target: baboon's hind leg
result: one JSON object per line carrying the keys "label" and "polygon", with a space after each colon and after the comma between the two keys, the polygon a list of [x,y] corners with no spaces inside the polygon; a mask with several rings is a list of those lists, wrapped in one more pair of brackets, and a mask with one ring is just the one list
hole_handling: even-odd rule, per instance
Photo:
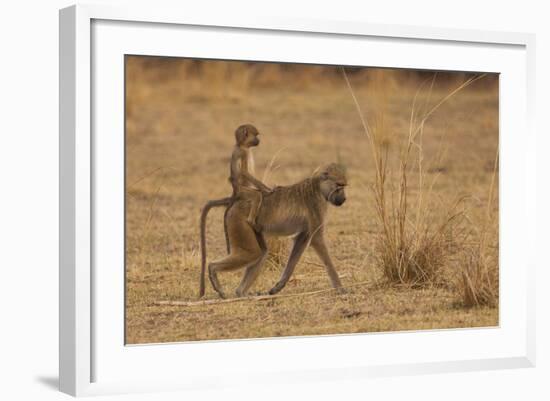
{"label": "baboon's hind leg", "polygon": [[246,267],[246,270],[242,280],[239,286],[236,290],[236,294],[238,297],[245,296],[250,287],[255,281],[267,257],[267,245],[264,238],[263,234],[256,232],[256,236],[258,243],[260,247],[260,253],[258,258],[251,264]]}
{"label": "baboon's hind leg", "polygon": [[218,280],[217,273],[221,271],[230,271],[245,267],[247,265],[255,261],[258,257],[258,255],[251,253],[246,253],[237,253],[231,254],[221,259],[211,262],[208,267],[209,275],[210,280],[215,291],[219,294],[221,298],[225,298],[225,295]]}

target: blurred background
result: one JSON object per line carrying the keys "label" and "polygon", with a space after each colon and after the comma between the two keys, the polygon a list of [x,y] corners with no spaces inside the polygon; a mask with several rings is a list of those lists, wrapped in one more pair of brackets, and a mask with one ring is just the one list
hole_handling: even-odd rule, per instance
{"label": "blurred background", "polygon": [[[460,260],[450,258],[441,271],[445,284],[414,292],[379,289],[378,301],[359,290],[350,295],[355,308],[349,306],[350,300],[311,300],[270,311],[270,324],[258,324],[257,316],[267,313],[256,306],[212,310],[208,313],[180,315],[175,308],[147,307],[157,299],[191,299],[197,296],[199,272],[199,213],[206,200],[228,196],[232,190],[227,180],[235,128],[244,123],[254,124],[260,131],[261,145],[255,149],[256,176],[271,186],[291,184],[311,174],[320,165],[338,160],[348,166],[349,182],[345,207],[331,210],[327,230],[328,245],[345,284],[366,281],[378,286],[384,275],[377,267],[377,240],[381,234],[372,189],[375,184],[375,160],[359,113],[376,132],[376,143],[388,158],[389,188],[399,188],[399,170],[411,127],[422,123],[422,132],[411,152],[408,193],[412,200],[429,185],[430,192],[424,201],[433,212],[425,219],[435,221],[446,216],[449,205],[459,197],[468,197],[468,220],[479,225],[486,213],[498,146],[498,74],[488,74],[474,81],[447,99],[448,95],[480,74],[467,73],[344,67],[358,104],[346,84],[342,67],[138,56],[126,56],[126,165],[127,341],[131,343],[203,339],[451,327],[491,326],[498,323],[498,309],[456,309],[461,290],[456,282]],[[308,252],[285,291],[302,291],[328,287],[328,281],[314,254]],[[210,213],[207,234],[209,260],[224,256],[222,209]],[[281,243],[253,290],[264,291],[276,282],[286,258],[286,245]],[[222,281],[228,292],[237,286],[242,272],[223,274]],[[498,218],[490,223],[495,246],[497,250]],[[498,215],[498,178],[491,210]],[[406,306],[411,298],[418,298],[415,311]],[[423,182],[419,181],[418,160],[422,161]],[[429,120],[421,120],[430,111]]]}

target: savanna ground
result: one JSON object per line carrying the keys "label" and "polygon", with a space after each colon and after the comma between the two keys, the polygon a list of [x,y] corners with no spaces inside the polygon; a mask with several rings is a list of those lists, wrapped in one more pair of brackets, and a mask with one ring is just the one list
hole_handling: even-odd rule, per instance
{"label": "savanna ground", "polygon": [[[498,302],[491,306],[465,307],[460,283],[468,256],[459,243],[467,232],[475,233],[489,215],[498,216],[498,179],[492,184],[498,141],[498,77],[485,76],[451,96],[424,121],[422,134],[416,138],[407,178],[410,219],[414,220],[418,194],[422,194],[422,208],[427,208],[426,224],[447,218],[450,204],[461,198],[461,221],[445,228],[446,247],[444,261],[435,278],[421,286],[388,282],[380,265],[380,239],[383,230],[374,201],[373,187],[376,183],[375,160],[354,100],[338,68],[227,62],[196,62],[191,60],[126,57],[126,342],[130,344],[201,340],[492,326],[498,325]],[[348,292],[341,294],[331,291],[312,295],[197,306],[158,306],[156,300],[197,300],[200,270],[199,213],[206,200],[224,197],[232,193],[227,178],[235,128],[242,123],[253,123],[261,131],[261,145],[255,150],[256,176],[271,186],[290,184],[309,176],[316,167],[336,160],[346,164],[348,173],[347,202],[340,208],[330,207],[325,236],[334,262]],[[364,116],[371,124],[381,128],[377,143],[388,158],[388,193],[393,193],[399,185],[399,153],[410,132],[412,103],[421,116],[467,79],[466,74],[404,71],[374,69],[346,70]],[[313,250],[307,250],[282,294],[295,294],[330,288],[329,279]],[[287,255],[290,239],[269,243],[276,252],[265,265],[251,292],[266,292],[277,282]],[[210,212],[207,229],[208,260],[225,255],[222,219],[223,210],[219,208]],[[243,270],[219,275],[227,294],[232,294],[242,276]],[[492,218],[488,225],[488,249],[498,255],[498,218]],[[208,282],[206,299],[218,298]],[[398,199],[388,195],[390,207]],[[494,200],[490,198],[490,186],[494,185]]]}

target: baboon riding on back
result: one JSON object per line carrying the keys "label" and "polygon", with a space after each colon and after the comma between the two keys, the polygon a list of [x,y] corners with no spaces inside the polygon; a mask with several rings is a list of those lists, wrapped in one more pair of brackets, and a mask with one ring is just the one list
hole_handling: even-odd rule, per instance
{"label": "baboon riding on back", "polygon": [[293,246],[287,263],[279,280],[268,293],[274,294],[282,290],[290,278],[300,258],[307,247],[311,244],[323,263],[333,287],[341,287],[341,283],[328,252],[324,238],[324,226],[328,205],[342,206],[346,199],[344,188],[347,184],[345,168],[341,164],[332,163],[321,168],[311,176],[293,185],[277,187],[271,190],[261,182],[255,186],[262,189],[259,208],[252,211],[256,204],[245,197],[234,196],[208,202],[201,214],[201,259],[200,297],[205,294],[205,273],[206,267],[205,230],[207,214],[211,207],[227,206],[224,220],[229,255],[208,264],[209,277],[215,291],[224,299],[225,295],[218,280],[217,273],[224,271],[229,271],[245,268],[245,273],[241,282],[236,291],[237,296],[245,295],[258,276],[262,265],[267,257],[267,249],[264,234],[276,236],[293,236]]}

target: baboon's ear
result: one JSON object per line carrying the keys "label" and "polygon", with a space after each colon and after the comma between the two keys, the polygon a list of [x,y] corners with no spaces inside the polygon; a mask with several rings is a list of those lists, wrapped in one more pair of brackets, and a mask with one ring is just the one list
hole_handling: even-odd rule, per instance
{"label": "baboon's ear", "polygon": [[242,144],[246,138],[247,134],[247,130],[246,126],[242,126],[238,127],[235,133],[236,140],[238,144]]}

